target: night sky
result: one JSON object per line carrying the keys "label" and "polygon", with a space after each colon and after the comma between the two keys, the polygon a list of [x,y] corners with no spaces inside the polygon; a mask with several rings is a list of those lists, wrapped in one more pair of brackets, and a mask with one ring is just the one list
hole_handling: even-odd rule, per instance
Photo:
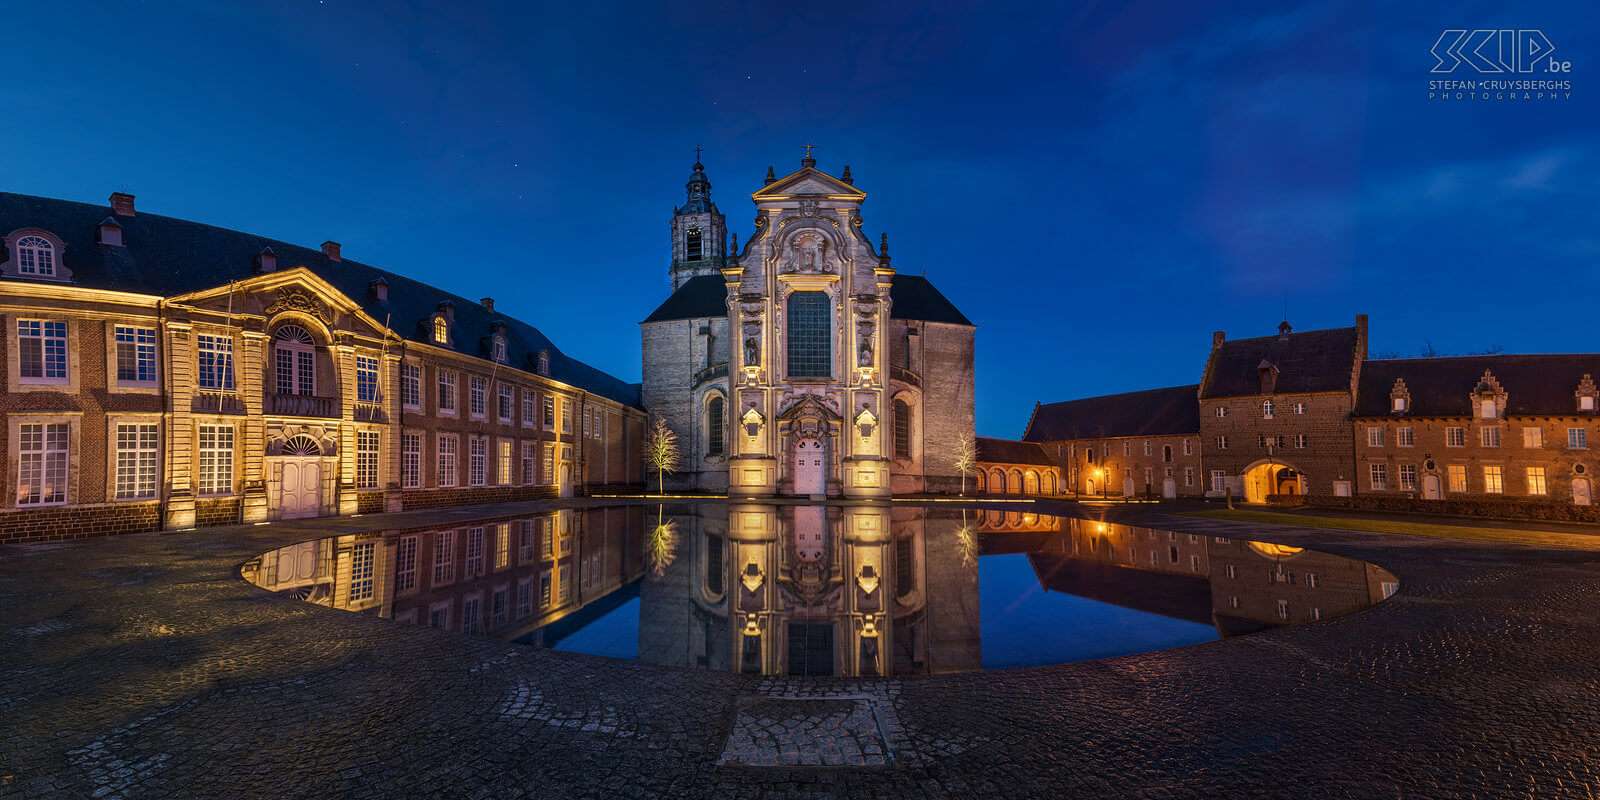
{"label": "night sky", "polygon": [[[1370,313],[1374,352],[1600,351],[1594,308],[1600,281],[1600,10],[1594,2],[1094,2],[1075,4],[758,3],[737,5],[469,4],[295,0],[276,3],[17,3],[7,8],[0,91],[9,119],[0,129],[0,189],[97,203],[116,189],[136,193],[140,209],[307,244],[340,240],[348,257],[481,297],[540,327],[565,351],[630,381],[640,378],[638,322],[666,297],[670,212],[682,199],[697,143],[728,225],[746,239],[765,168],[794,171],[809,140],[826,172],[852,166],[871,240],[887,230],[895,268],[926,275],[978,325],[978,433],[1019,437],[1034,403],[1198,381],[1213,329],[1237,337],[1272,334],[1285,311],[1297,330],[1348,325]],[[1428,100],[1429,79],[1486,79],[1467,67],[1435,76],[1430,48],[1449,29],[1541,29],[1571,73],[1515,77],[1570,80],[1570,100]]]}

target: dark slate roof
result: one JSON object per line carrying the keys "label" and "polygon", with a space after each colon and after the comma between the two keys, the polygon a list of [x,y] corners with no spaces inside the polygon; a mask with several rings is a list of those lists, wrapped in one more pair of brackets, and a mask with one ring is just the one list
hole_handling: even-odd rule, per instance
{"label": "dark slate roof", "polygon": [[720,275],[701,275],[692,277],[681,286],[646,319],[644,323],[701,318],[723,317],[727,316],[727,284]]}
{"label": "dark slate roof", "polygon": [[1226,341],[1212,353],[1201,395],[1206,398],[1261,394],[1259,368],[1264,360],[1278,369],[1276,393],[1302,393],[1349,390],[1358,340],[1358,327],[1292,332],[1285,338],[1278,335]]}
{"label": "dark slate roof", "polygon": [[[892,318],[956,324],[970,326],[974,325],[923,276],[894,275],[891,286]],[[726,316],[726,284],[720,276],[696,276],[683,284],[643,322],[647,323],[698,318]]]}
{"label": "dark slate roof", "polygon": [[978,461],[985,463],[1008,464],[1026,464],[1048,466],[1054,466],[1039,444],[1026,442],[980,437],[976,437]]}
{"label": "dark slate roof", "polygon": [[902,274],[893,275],[890,295],[892,303],[891,318],[973,326],[972,322],[967,318],[941,293],[925,277]]}
{"label": "dark slate roof", "polygon": [[[478,303],[418,281],[348,259],[333,261],[320,251],[264,237],[140,211],[136,215],[114,217],[123,229],[124,248],[99,245],[98,226],[108,213],[107,206],[0,192],[0,235],[22,227],[42,228],[63,239],[66,249],[61,262],[72,272],[72,285],[134,292],[168,297],[207,289],[256,276],[254,256],[268,246],[276,253],[279,270],[304,266],[347,296],[380,322],[387,320],[394,333],[412,341],[427,342],[424,321],[446,300],[455,306],[455,350],[486,358],[492,321],[506,323],[509,364],[532,373],[540,350],[550,351],[550,378],[628,405],[640,406],[639,388],[565,355],[541,332],[531,325],[501,313],[491,314]],[[388,302],[373,300],[368,284],[381,277],[388,283]]]}
{"label": "dark slate roof", "polygon": [[1585,374],[1600,380],[1600,354],[1501,355],[1430,358],[1367,360],[1362,366],[1355,413],[1359,416],[1390,417],[1390,395],[1396,379],[1403,379],[1411,399],[1410,409],[1404,416],[1470,416],[1469,397],[1488,369],[1508,396],[1507,415],[1572,415],[1576,413],[1576,391]]}
{"label": "dark slate roof", "polygon": [[1165,435],[1199,434],[1199,410],[1196,384],[1072,400],[1038,406],[1022,438],[1026,442],[1042,442],[1078,439]]}
{"label": "dark slate roof", "polygon": [[1210,581],[1205,577],[1195,574],[1179,574],[1149,570],[1046,553],[1036,553],[1027,555],[1041,585],[1047,589],[1181,620],[1207,624],[1211,622],[1212,604]]}

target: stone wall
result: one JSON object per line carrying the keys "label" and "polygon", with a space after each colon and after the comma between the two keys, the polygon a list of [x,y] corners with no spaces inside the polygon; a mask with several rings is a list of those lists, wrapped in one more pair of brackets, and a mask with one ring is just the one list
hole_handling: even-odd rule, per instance
{"label": "stone wall", "polygon": [[[1351,481],[1355,469],[1350,437],[1352,398],[1348,392],[1256,395],[1200,399],[1200,425],[1206,475],[1203,484],[1209,494],[1209,472],[1224,470],[1234,497],[1242,497],[1242,475],[1248,468],[1269,458],[1269,450],[1259,442],[1261,436],[1283,437],[1284,446],[1271,448],[1271,460],[1299,471],[1307,493],[1333,494],[1335,481]],[[1265,418],[1262,403],[1269,398],[1273,403],[1273,417]],[[1306,447],[1297,448],[1295,436],[1306,435]],[[1293,413],[1296,403],[1304,403],[1304,414]],[[1227,447],[1218,447],[1220,436],[1227,436]],[[1218,417],[1218,408],[1227,408],[1226,417]]]}

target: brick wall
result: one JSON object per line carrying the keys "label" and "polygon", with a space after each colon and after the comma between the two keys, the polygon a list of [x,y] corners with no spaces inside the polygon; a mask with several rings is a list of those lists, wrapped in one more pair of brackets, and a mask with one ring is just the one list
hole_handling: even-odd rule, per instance
{"label": "brick wall", "polygon": [[161,530],[161,508],[155,501],[84,506],[61,506],[0,512],[0,544],[9,543],[74,539]]}
{"label": "brick wall", "polygon": [[557,497],[557,486],[490,486],[485,487],[461,487],[445,489],[429,489],[407,490],[402,493],[403,510],[411,510],[475,504],[508,502]]}
{"label": "brick wall", "polygon": [[[1250,467],[1268,459],[1270,451],[1260,444],[1260,436],[1283,437],[1284,447],[1272,447],[1270,454],[1273,463],[1282,463],[1300,472],[1308,493],[1333,493],[1334,481],[1350,481],[1355,469],[1350,437],[1351,394],[1344,392],[1256,395],[1201,399],[1200,426],[1206,473],[1220,469],[1228,474],[1234,497],[1242,496],[1242,474]],[[1273,417],[1265,418],[1262,403],[1270,398],[1273,404]],[[1295,436],[1306,435],[1306,447],[1297,448]],[[1227,436],[1227,447],[1218,448],[1218,436]],[[1304,404],[1304,413],[1294,413],[1295,404]],[[1227,408],[1226,417],[1218,417],[1218,408]]]}
{"label": "brick wall", "polygon": [[[1429,475],[1437,479],[1441,497],[1475,497],[1490,499],[1572,502],[1574,480],[1587,481],[1592,502],[1597,464],[1594,449],[1600,449],[1600,422],[1588,417],[1508,417],[1491,420],[1463,416],[1440,418],[1358,418],[1352,422],[1352,436],[1357,463],[1358,492],[1364,494],[1392,494],[1422,498]],[[1449,472],[1452,466],[1462,467],[1466,483],[1465,492],[1452,489]],[[1499,493],[1490,492],[1485,467],[1500,467],[1501,485]],[[1375,488],[1372,483],[1372,465],[1383,465],[1386,488]],[[1484,446],[1485,428],[1499,429],[1499,447]],[[1542,468],[1545,486],[1542,495],[1527,468]],[[1583,431],[1583,447],[1569,447],[1569,430]],[[1451,446],[1447,433],[1452,427],[1461,429],[1461,446]],[[1402,483],[1403,468],[1413,468],[1417,478],[1409,487]],[[1369,429],[1381,430],[1382,445],[1370,445]],[[1411,445],[1404,445],[1403,429],[1410,429]],[[1537,440],[1530,440],[1527,430],[1537,430]]]}

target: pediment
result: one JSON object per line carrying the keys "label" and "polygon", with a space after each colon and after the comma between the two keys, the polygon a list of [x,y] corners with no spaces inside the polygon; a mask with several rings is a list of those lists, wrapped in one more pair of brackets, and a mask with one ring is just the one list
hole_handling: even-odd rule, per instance
{"label": "pediment", "polygon": [[171,301],[209,312],[237,317],[254,316],[270,319],[287,311],[312,319],[331,329],[341,329],[376,338],[397,337],[364,311],[351,299],[308,269],[296,267],[175,297]]}
{"label": "pediment", "polygon": [[810,416],[830,421],[840,421],[842,417],[836,408],[819,396],[810,394],[805,394],[794,398],[778,413],[778,418],[782,420],[790,420]]}
{"label": "pediment", "polygon": [[777,180],[751,196],[757,201],[785,199],[799,197],[822,197],[860,201],[866,194],[837,178],[810,167],[807,167]]}

